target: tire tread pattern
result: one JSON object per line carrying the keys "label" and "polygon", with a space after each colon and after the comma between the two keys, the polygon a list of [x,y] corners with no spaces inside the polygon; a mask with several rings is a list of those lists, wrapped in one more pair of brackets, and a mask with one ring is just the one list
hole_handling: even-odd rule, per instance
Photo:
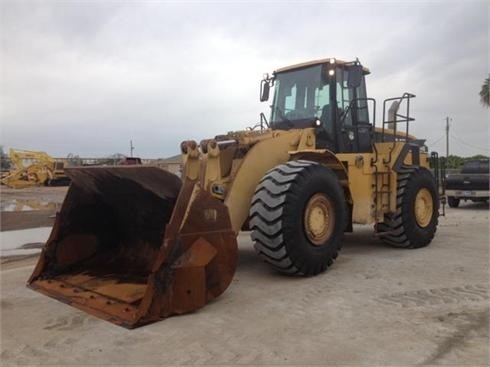
{"label": "tire tread pattern", "polygon": [[[403,217],[402,207],[406,193],[405,192],[409,182],[415,175],[419,174],[420,168],[418,167],[403,166],[398,174],[397,183],[397,196],[396,201],[397,205],[395,213],[390,215],[385,215],[383,223],[377,223],[376,230],[383,241],[395,247],[410,249],[424,247],[431,241],[435,233],[435,229],[426,242],[415,242],[411,240],[406,228],[406,224]],[[437,217],[435,224],[437,229]]]}
{"label": "tire tread pattern", "polygon": [[[295,195],[290,189],[299,176],[307,177],[313,166],[318,165],[318,163],[304,160],[296,160],[279,165],[267,172],[257,187],[254,195],[252,199],[252,204],[250,210],[250,219],[251,237],[254,242],[254,248],[261,258],[271,265],[280,272],[288,274],[307,275],[311,275],[325,270],[334,261],[330,260],[320,269],[304,269],[300,260],[295,260],[290,257],[282,231],[282,223],[284,218],[283,209],[286,202],[286,196],[289,201]],[[337,258],[337,253],[334,253],[333,259]]]}

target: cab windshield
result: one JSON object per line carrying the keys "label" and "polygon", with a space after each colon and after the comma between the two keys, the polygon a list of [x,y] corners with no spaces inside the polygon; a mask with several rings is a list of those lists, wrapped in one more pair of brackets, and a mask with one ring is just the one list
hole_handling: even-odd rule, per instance
{"label": "cab windshield", "polygon": [[329,84],[322,80],[322,65],[318,65],[312,67],[276,74],[275,81],[275,92],[271,114],[271,127],[278,129],[287,129],[287,128],[312,126],[314,120],[319,119],[322,121],[322,125],[326,126],[330,115],[330,95]]}

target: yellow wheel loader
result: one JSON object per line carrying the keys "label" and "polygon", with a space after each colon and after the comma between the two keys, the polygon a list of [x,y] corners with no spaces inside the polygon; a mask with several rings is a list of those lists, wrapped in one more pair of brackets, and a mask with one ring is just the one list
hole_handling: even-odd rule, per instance
{"label": "yellow wheel loader", "polygon": [[181,144],[184,166],[182,179],[155,167],[90,167],[65,170],[72,183],[38,263],[28,283],[31,288],[117,324],[130,328],[153,322],[169,316],[194,311],[224,292],[233,278],[237,261],[237,234],[242,230],[250,230],[258,255],[281,273],[308,276],[323,272],[334,262],[341,248],[343,233],[352,231],[352,223],[373,224],[376,235],[391,245],[403,248],[416,248],[428,245],[434,237],[438,220],[439,197],[435,179],[429,168],[429,157],[423,141],[409,135],[411,94],[383,101],[383,123],[375,126],[376,101],[366,95],[365,76],[370,72],[357,61],[347,62],[334,59],[323,59],[279,69],[262,81],[260,100],[267,101],[272,86],[274,90],[269,121],[261,114],[261,123],[245,131],[232,132],[199,142],[186,141]]}

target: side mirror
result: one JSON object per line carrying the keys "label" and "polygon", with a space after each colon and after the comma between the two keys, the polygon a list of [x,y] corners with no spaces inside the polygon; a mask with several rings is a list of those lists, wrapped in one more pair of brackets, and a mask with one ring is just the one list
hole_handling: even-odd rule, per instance
{"label": "side mirror", "polygon": [[260,102],[263,102],[268,100],[269,99],[270,87],[270,82],[268,79],[264,79],[261,81],[260,94]]}
{"label": "side mirror", "polygon": [[348,74],[347,87],[350,88],[356,88],[360,86],[362,81],[363,75],[362,65],[358,64],[356,65],[352,65],[347,68]]}

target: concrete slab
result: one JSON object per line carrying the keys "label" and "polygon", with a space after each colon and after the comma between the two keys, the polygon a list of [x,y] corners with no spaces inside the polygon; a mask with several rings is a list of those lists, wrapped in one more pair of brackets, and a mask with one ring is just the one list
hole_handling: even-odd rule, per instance
{"label": "concrete slab", "polygon": [[463,204],[461,208],[448,210],[446,218],[441,218],[436,238],[429,247],[416,250],[401,250],[388,247],[372,236],[371,226],[356,226],[355,233],[346,235],[344,248],[334,266],[325,273],[312,278],[293,278],[276,274],[255,255],[247,233],[240,234],[240,261],[236,276],[230,288],[219,298],[198,312],[169,319],[131,331],[118,327],[27,289],[25,283],[34,265],[33,260],[19,262],[18,266],[1,267],[1,365],[283,365],[457,365],[486,366],[489,362],[489,205]]}

